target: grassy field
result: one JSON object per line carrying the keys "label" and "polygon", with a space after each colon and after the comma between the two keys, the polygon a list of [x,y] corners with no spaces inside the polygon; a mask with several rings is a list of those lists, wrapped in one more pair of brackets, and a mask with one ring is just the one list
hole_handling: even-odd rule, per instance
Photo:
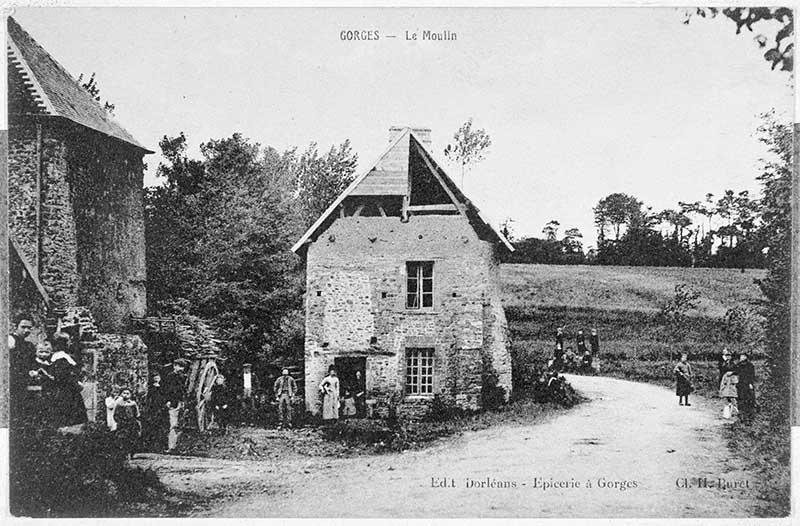
{"label": "grassy field", "polygon": [[659,267],[640,267],[565,265],[533,265],[510,264],[502,266],[504,294],[507,306],[565,307],[604,308],[642,312],[657,312],[661,305],[673,295],[675,285],[685,283],[697,288],[702,294],[696,315],[718,317],[724,316],[726,310],[737,303],[746,302],[760,298],[761,294],[754,280],[765,277],[763,270],[720,269]]}
{"label": "grassy field", "polygon": [[[765,275],[761,270],[663,268],[659,267],[569,266],[544,265],[502,265],[504,303],[512,339],[512,350],[518,375],[524,375],[531,364],[543,364],[552,356],[556,327],[565,326],[565,344],[576,349],[575,335],[580,328],[588,335],[589,328],[597,328],[600,338],[599,364],[602,374],[669,385],[673,382],[672,368],[680,352],[688,352],[693,363],[700,392],[713,393],[716,389],[716,359],[724,346],[736,351],[748,348],[757,364],[762,351],[730,335],[725,322],[725,312],[734,307],[754,304],[762,297],[756,281]],[[700,293],[699,304],[678,327],[660,316],[661,307],[674,296],[675,286],[682,283],[688,284]]]}
{"label": "grassy field", "polygon": [[[693,366],[696,393],[717,397],[718,385],[717,357],[724,346],[736,351],[747,348],[752,354],[757,376],[756,393],[761,415],[751,427],[735,421],[727,428],[728,441],[733,451],[746,458],[753,473],[759,479],[758,492],[763,503],[757,513],[764,517],[785,516],[789,511],[789,426],[777,430],[769,417],[774,411],[764,397],[760,382],[764,374],[763,349],[758,345],[741,341],[727,330],[725,315],[731,308],[757,304],[762,297],[756,280],[765,277],[765,271],[756,270],[625,267],[528,265],[502,265],[504,299],[512,340],[515,382],[523,381],[552,356],[556,326],[566,326],[565,342],[575,347],[574,336],[578,329],[597,328],[600,336],[599,374],[674,387],[673,368],[679,352],[688,352]],[[675,285],[686,283],[701,293],[699,305],[678,328],[659,314],[662,306],[674,296]],[[763,320],[757,315],[752,320],[757,327]]]}

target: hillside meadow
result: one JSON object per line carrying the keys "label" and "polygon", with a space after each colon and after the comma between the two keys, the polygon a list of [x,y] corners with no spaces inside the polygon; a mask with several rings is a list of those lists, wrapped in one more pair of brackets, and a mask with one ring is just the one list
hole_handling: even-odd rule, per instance
{"label": "hillside meadow", "polygon": [[[756,307],[762,295],[756,281],[764,277],[764,270],[652,267],[579,266],[506,264],[501,267],[504,301],[512,342],[512,350],[517,375],[532,374],[534,367],[543,365],[552,356],[556,327],[565,326],[565,344],[576,349],[575,336],[580,328],[588,335],[590,328],[597,328],[600,338],[600,354],[597,361],[602,374],[669,385],[673,382],[672,368],[680,353],[687,352],[694,365],[697,389],[708,394],[715,392],[717,379],[716,361],[724,346],[734,351],[749,349],[757,365],[762,352],[761,348],[732,333],[725,314],[734,307]],[[697,308],[689,311],[681,324],[672,323],[660,314],[662,307],[673,298],[677,284],[687,284],[700,293]]]}

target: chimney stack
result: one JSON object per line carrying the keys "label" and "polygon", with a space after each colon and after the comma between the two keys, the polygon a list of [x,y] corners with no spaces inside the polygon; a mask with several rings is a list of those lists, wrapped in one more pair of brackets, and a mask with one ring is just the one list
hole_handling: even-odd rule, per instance
{"label": "chimney stack", "polygon": [[393,126],[389,130],[389,142],[394,141],[406,128],[410,128],[414,135],[420,143],[426,150],[430,151],[431,147],[431,129],[423,127]]}

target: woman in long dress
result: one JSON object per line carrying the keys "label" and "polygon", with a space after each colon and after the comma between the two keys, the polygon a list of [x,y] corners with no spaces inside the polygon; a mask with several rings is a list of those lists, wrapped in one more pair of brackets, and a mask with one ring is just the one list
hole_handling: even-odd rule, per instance
{"label": "woman in long dress", "polygon": [[679,398],[679,405],[683,405],[690,406],[689,399],[689,394],[693,391],[692,382],[692,372],[690,364],[688,362],[688,356],[685,352],[681,354],[681,359],[676,365],[674,369],[674,373],[676,377],[676,394]]}
{"label": "woman in long dress", "polygon": [[70,340],[68,335],[64,333],[55,333],[54,338],[54,348],[56,352],[51,356],[51,373],[54,377],[53,400],[52,408],[53,412],[53,417],[56,427],[70,426],[87,422],[86,408],[81,394],[82,386],[78,380],[80,373],[80,366],[68,352]]}
{"label": "woman in long dress", "polygon": [[339,415],[340,398],[339,381],[335,368],[331,365],[328,375],[324,378],[319,387],[322,395],[322,417],[325,422],[334,422],[338,421]]}
{"label": "woman in long dress", "polygon": [[719,391],[719,396],[727,401],[723,413],[726,418],[736,416],[738,413],[737,401],[738,391],[737,392],[738,377],[736,373],[736,363],[733,361],[731,352],[727,349],[723,349],[723,359],[720,365],[720,371],[721,377]]}

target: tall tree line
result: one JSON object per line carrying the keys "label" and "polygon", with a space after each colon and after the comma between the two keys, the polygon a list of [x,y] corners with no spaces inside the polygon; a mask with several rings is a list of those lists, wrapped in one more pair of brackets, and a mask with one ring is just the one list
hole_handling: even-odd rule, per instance
{"label": "tall tree line", "polygon": [[159,144],[165,160],[157,169],[163,184],[145,189],[145,197],[148,285],[148,311],[162,315],[191,314],[211,320],[224,337],[228,355],[235,362],[269,359],[279,356],[302,356],[303,336],[302,296],[304,285],[303,264],[289,249],[304,230],[352,180],[357,160],[348,140],[324,153],[313,143],[302,153],[293,148],[283,152],[250,141],[239,134],[200,144],[201,157],[196,159],[187,156],[187,139],[182,133],[175,137],[164,137]]}
{"label": "tall tree line", "polygon": [[[543,238],[527,237],[515,240],[515,252],[505,256],[505,261],[514,263],[591,264],[613,265],[750,268],[764,268],[768,240],[767,227],[762,217],[765,208],[761,200],[752,197],[747,190],[736,192],[728,188],[717,198],[711,193],[706,194],[705,199],[692,202],[679,202],[677,207],[655,212],[635,196],[622,193],[613,193],[601,199],[593,209],[595,223],[597,230],[597,246],[584,253],[581,232],[575,228],[566,229],[559,239],[560,222],[554,219],[548,222],[542,230]],[[509,233],[510,218],[503,226],[504,232]]]}
{"label": "tall tree line", "polygon": [[762,268],[765,263],[764,254],[767,244],[762,217],[762,202],[750,195],[748,190],[736,191],[727,188],[718,199],[711,193],[706,194],[705,199],[692,202],[679,202],[677,207],[655,212],[634,196],[616,192],[600,200],[593,210],[598,234],[598,247],[589,258],[593,263],[619,265],[687,266],[744,268]]}

